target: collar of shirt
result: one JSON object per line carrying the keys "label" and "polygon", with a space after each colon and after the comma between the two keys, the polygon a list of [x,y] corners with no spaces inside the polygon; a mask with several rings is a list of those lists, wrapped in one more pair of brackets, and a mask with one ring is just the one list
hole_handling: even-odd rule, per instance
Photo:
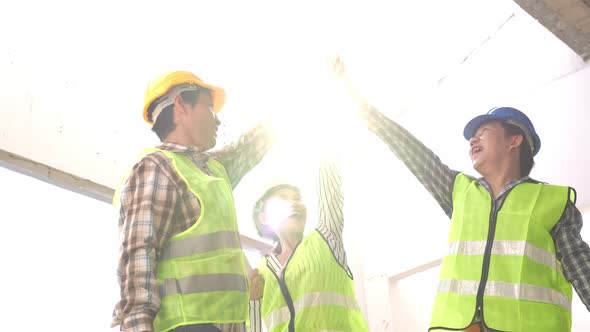
{"label": "collar of shirt", "polygon": [[209,159],[209,155],[205,152],[201,152],[197,147],[193,146],[187,146],[174,143],[163,143],[158,146],[159,150],[160,149],[177,153],[181,153],[186,155],[192,159],[198,162],[206,163]]}
{"label": "collar of shirt", "polygon": [[[532,180],[528,175],[517,180],[514,180],[507,183],[504,187],[504,188],[498,196],[498,198],[502,197],[504,193],[505,193],[517,185],[523,182],[532,181]],[[485,178],[482,177],[478,179],[478,181],[481,185],[485,187],[488,192],[492,193],[491,187],[490,186],[485,179]]]}

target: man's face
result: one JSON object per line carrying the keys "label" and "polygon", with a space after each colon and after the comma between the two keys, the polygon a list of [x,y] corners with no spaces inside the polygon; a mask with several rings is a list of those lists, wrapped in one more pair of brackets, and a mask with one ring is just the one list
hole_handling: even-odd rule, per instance
{"label": "man's face", "polygon": [[502,161],[510,156],[511,142],[511,137],[507,136],[505,130],[500,121],[489,121],[481,125],[475,134],[470,140],[470,148],[469,153],[474,169],[484,176],[494,171],[494,168],[498,166]]}
{"label": "man's face", "polygon": [[201,150],[207,150],[214,147],[216,143],[217,131],[220,122],[213,111],[213,101],[209,93],[201,91],[198,94],[196,102],[193,106],[185,102],[181,103],[187,112],[183,113],[181,126],[185,128],[185,133],[188,135],[192,145],[196,146]]}
{"label": "man's face", "polygon": [[278,191],[266,200],[262,213],[262,222],[268,225],[280,236],[303,236],[305,228],[306,216],[306,209],[298,193],[289,188],[285,188]]}

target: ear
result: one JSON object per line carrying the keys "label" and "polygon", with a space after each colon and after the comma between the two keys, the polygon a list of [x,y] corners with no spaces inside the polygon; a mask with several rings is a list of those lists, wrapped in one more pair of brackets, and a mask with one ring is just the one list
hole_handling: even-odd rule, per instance
{"label": "ear", "polygon": [[180,94],[174,97],[174,112],[179,115],[186,115],[188,111],[185,105],[184,103],[183,105],[183,100]]}
{"label": "ear", "polygon": [[510,141],[510,148],[513,149],[513,148],[518,150],[522,143],[524,138],[523,135],[512,135]]}

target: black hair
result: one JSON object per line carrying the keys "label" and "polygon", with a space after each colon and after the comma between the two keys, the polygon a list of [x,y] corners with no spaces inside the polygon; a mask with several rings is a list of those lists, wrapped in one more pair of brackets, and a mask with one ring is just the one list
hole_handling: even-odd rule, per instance
{"label": "black hair", "polygon": [[522,142],[520,146],[520,165],[521,177],[528,176],[530,173],[534,165],[534,160],[532,152],[532,148],[527,140],[523,130],[519,127],[515,125],[502,121],[500,122],[505,130],[506,135],[510,136],[521,135],[523,138]]}
{"label": "black hair", "polygon": [[[160,139],[160,141],[164,141],[172,131],[176,128],[176,124],[174,122],[174,116],[173,112],[174,104],[171,104],[163,109],[153,125],[152,129]],[[200,87],[198,90],[182,91],[180,95],[183,101],[193,106],[197,103],[199,93],[207,93],[211,96],[211,91]],[[151,121],[153,111],[156,105],[161,101],[162,97],[152,102],[148,109],[148,116]]]}

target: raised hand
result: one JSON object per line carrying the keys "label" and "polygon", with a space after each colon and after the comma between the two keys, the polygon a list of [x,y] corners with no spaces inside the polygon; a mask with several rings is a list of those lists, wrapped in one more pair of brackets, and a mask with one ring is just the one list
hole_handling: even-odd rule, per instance
{"label": "raised hand", "polygon": [[369,104],[367,102],[354,86],[347,72],[343,62],[340,56],[333,56],[328,59],[328,65],[337,81],[337,84],[339,84],[346,94],[353,98],[353,101],[358,104],[359,110],[365,110]]}

